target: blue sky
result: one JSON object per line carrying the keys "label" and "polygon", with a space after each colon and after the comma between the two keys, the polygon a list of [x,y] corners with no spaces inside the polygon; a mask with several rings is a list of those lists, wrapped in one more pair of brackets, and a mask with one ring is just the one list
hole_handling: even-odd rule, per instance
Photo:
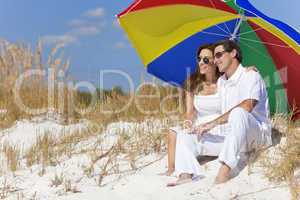
{"label": "blue sky", "polygon": [[[142,64],[135,51],[131,46],[124,33],[118,26],[116,22],[115,15],[127,7],[134,0],[28,0],[0,0],[0,37],[12,42],[28,42],[34,46],[39,38],[44,41],[45,49],[53,47],[54,43],[60,41],[66,42],[65,53],[65,57],[71,59],[71,64],[69,73],[77,80],[93,82],[92,83],[99,88],[100,70],[108,70],[117,69],[128,73],[133,80],[136,87],[139,84],[141,73],[149,80],[152,76],[146,76]],[[300,0],[250,0],[258,9],[270,16],[281,20],[300,30]],[[123,77],[115,75],[111,76],[108,75],[104,77],[104,83],[103,87],[108,88],[114,85],[119,85],[124,88],[128,88],[128,81]]]}

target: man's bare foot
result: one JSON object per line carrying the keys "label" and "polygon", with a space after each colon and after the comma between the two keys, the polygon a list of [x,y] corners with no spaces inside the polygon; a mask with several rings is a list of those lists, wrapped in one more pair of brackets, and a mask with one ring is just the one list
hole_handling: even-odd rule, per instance
{"label": "man's bare foot", "polygon": [[177,180],[176,182],[172,182],[167,184],[167,187],[172,187],[183,184],[187,183],[192,182],[192,175],[190,174],[181,174]]}
{"label": "man's bare foot", "polygon": [[219,184],[227,182],[230,178],[230,172],[231,168],[227,165],[224,163],[223,163],[220,168],[217,176],[215,179],[215,184]]}

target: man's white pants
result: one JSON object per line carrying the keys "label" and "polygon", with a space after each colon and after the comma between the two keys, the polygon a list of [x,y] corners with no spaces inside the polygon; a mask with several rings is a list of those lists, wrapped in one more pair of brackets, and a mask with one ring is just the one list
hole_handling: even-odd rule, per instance
{"label": "man's white pants", "polygon": [[199,155],[219,156],[219,160],[227,165],[232,169],[236,168],[240,160],[244,158],[244,154],[260,147],[265,144],[264,133],[258,121],[254,118],[252,114],[239,107],[237,107],[230,112],[228,123],[229,130],[226,130],[226,135],[225,137],[209,134],[204,134],[199,143],[196,135],[190,135],[178,132],[177,133],[175,161],[175,171],[176,175],[183,173],[188,173],[197,176],[201,174],[200,166],[196,158]]}

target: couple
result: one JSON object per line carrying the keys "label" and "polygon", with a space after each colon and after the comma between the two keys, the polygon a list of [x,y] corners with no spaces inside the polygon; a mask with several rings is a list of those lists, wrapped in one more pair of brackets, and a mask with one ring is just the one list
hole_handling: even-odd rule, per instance
{"label": "couple", "polygon": [[240,48],[234,41],[228,40],[221,41],[214,45],[206,45],[199,48],[197,55],[199,65],[196,72],[192,74],[186,83],[187,88],[186,97],[186,118],[184,128],[180,127],[171,127],[168,136],[168,175],[174,174],[179,177],[176,182],[168,184],[168,186],[173,186],[191,181],[202,174],[197,156],[218,158],[221,164],[217,175],[215,179],[216,184],[223,183],[227,181],[235,175],[247,161],[250,152],[272,144],[271,135],[271,124],[269,118],[269,109],[268,98],[265,84],[262,78],[255,68],[246,69],[241,65],[242,59],[242,54]]}

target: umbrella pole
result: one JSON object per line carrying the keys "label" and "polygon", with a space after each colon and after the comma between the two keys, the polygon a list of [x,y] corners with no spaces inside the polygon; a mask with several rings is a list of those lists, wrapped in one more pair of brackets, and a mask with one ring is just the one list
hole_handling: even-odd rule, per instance
{"label": "umbrella pole", "polygon": [[243,15],[241,15],[240,19],[237,25],[234,30],[234,31],[231,35],[230,40],[235,40],[237,36],[238,31],[242,23],[242,22],[247,20],[245,16]]}

